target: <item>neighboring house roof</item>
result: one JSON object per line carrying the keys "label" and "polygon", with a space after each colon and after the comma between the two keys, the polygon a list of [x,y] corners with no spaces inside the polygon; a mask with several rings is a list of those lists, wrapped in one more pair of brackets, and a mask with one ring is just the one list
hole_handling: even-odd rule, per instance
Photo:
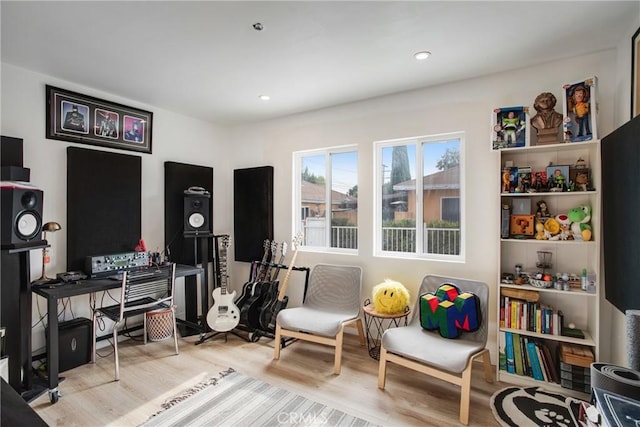
{"label": "neighboring house roof", "polygon": [[[324,203],[326,194],[325,185],[316,184],[306,181],[302,181],[301,186],[301,199],[302,203]],[[331,204],[348,204],[357,201],[357,199],[340,192],[332,190],[331,193]]]}
{"label": "neighboring house roof", "polygon": [[[432,174],[423,177],[423,190],[435,190],[456,189],[460,189],[460,167],[458,165],[448,169],[436,172]],[[397,191],[409,191],[415,190],[416,186],[415,179],[399,183],[393,186],[393,189]]]}

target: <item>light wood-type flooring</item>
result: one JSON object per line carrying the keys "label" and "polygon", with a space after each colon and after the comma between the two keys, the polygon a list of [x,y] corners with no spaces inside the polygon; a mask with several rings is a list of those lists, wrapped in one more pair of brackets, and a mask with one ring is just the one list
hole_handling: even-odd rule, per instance
{"label": "light wood-type flooring", "polygon": [[[131,340],[120,342],[121,381],[113,381],[114,369],[112,349],[109,345],[99,350],[102,355],[95,364],[87,364],[62,373],[65,379],[60,385],[61,396],[57,404],[51,404],[46,392],[30,404],[50,426],[136,426],[161,409],[161,403],[193,385],[230,367],[241,373],[267,382],[382,426],[439,426],[460,425],[458,421],[460,392],[458,387],[392,364],[388,365],[386,387],[384,391],[377,388],[378,362],[368,356],[367,346],[360,346],[357,335],[345,333],[342,371],[340,375],[333,375],[333,352],[329,347],[300,341],[291,343],[282,350],[280,360],[272,361],[274,341],[263,337],[255,344],[229,334],[226,343],[223,334],[198,345],[199,335],[179,339],[180,355],[174,355],[172,339],[146,344]],[[497,426],[489,405],[490,395],[508,384],[484,382],[482,364],[476,363],[473,374],[469,426]],[[237,407],[238,412],[250,407],[252,402],[246,402],[246,407]]]}

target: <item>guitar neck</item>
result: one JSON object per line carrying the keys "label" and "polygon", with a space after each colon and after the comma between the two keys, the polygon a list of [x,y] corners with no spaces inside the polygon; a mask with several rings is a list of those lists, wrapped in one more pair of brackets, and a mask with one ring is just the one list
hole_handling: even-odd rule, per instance
{"label": "guitar neck", "polygon": [[227,250],[229,243],[228,238],[225,238],[222,245],[219,250],[219,254],[220,260],[219,258],[220,278],[221,282],[220,284],[221,294],[223,295],[227,294],[228,282],[229,276],[228,278],[227,257]]}
{"label": "guitar neck", "polygon": [[282,301],[284,298],[285,294],[288,284],[289,278],[295,262],[298,253],[298,249],[296,247],[296,251],[294,253],[289,266],[286,274],[281,286],[277,297],[278,301]]}

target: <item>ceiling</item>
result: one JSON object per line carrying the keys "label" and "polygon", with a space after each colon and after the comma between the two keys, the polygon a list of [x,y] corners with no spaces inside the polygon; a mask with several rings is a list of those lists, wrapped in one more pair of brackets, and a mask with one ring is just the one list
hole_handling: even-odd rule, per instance
{"label": "ceiling", "polygon": [[[507,70],[616,47],[640,16],[640,2],[587,1],[549,2],[418,1],[410,2],[246,1],[226,2],[147,1],[15,2],[1,1],[1,61],[99,90],[215,123],[233,125],[258,121]],[[412,54],[425,49],[433,53],[427,61],[417,62]],[[268,94],[272,100],[262,102],[258,96]],[[252,27],[258,21],[264,28],[260,32]]]}

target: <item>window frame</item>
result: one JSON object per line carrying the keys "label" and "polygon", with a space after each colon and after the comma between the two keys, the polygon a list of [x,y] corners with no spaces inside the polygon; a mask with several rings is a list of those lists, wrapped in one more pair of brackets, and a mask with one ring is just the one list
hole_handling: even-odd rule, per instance
{"label": "window frame", "polygon": [[[460,130],[456,132],[374,141],[373,146],[374,151],[373,156],[374,190],[373,199],[373,257],[434,260],[465,263],[466,258],[466,206],[465,151],[466,132]],[[415,205],[415,225],[416,236],[422,236],[424,209],[423,205],[424,191],[417,191],[418,188],[423,188],[423,144],[428,143],[451,141],[452,140],[459,140],[459,156],[460,186],[458,195],[460,208],[460,255],[429,254],[424,251],[422,238],[416,238],[415,247],[415,252],[406,252],[386,251],[382,250],[382,240],[383,236],[382,229],[383,220],[382,215],[382,191],[384,180],[384,168],[382,164],[382,152],[384,148],[405,145],[415,145],[416,150],[415,161]]]}
{"label": "window frame", "polygon": [[331,196],[333,179],[331,155],[344,153],[355,152],[357,157],[356,184],[360,189],[359,180],[359,169],[360,155],[357,144],[349,144],[351,145],[336,146],[314,149],[295,151],[293,153],[293,176],[292,181],[293,185],[292,216],[293,220],[292,227],[292,235],[296,235],[301,231],[302,217],[301,189],[302,179],[302,158],[307,157],[324,155],[325,159],[325,202],[327,214],[325,214],[329,226],[325,228],[325,242],[329,242],[324,246],[306,246],[302,244],[299,245],[300,251],[311,252],[352,254],[358,254],[360,246],[360,219],[359,208],[356,214],[356,229],[358,230],[357,249],[331,247],[331,239],[332,201]]}

